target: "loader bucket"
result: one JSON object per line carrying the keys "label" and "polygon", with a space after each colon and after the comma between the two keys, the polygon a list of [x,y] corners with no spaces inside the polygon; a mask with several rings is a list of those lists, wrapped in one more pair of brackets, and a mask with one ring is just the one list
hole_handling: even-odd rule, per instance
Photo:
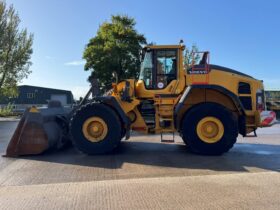
{"label": "loader bucket", "polygon": [[50,103],[48,108],[43,109],[38,109],[34,107],[28,108],[24,113],[8,145],[5,156],[10,157],[15,157],[23,155],[35,155],[40,154],[50,149],[58,149],[64,146],[69,140],[67,137],[68,128],[68,124],[67,119],[70,111],[63,108],[60,103],[54,102],[56,103]]}

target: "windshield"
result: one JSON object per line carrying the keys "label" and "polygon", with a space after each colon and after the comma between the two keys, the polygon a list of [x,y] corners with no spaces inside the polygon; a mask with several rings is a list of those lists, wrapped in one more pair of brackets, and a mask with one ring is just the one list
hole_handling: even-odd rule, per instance
{"label": "windshield", "polygon": [[144,59],[141,65],[141,69],[140,73],[139,80],[143,80],[147,89],[152,88],[152,73],[153,65],[152,56],[152,52],[150,51],[151,52],[146,52],[145,55]]}

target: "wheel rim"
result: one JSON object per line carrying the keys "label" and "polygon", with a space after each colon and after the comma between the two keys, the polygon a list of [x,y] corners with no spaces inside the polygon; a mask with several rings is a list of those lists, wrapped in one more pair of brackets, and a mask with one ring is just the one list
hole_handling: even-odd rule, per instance
{"label": "wheel rim", "polygon": [[221,141],[220,140],[224,134],[224,127],[221,121],[218,119],[214,117],[206,117],[202,119],[201,119],[197,125],[197,132],[198,136],[203,142],[210,143],[215,143],[219,141]]}
{"label": "wheel rim", "polygon": [[93,142],[99,142],[103,140],[106,136],[108,132],[108,128],[107,125],[104,120],[99,117],[89,117],[83,124],[83,129],[82,127],[83,133],[83,134],[88,141]]}

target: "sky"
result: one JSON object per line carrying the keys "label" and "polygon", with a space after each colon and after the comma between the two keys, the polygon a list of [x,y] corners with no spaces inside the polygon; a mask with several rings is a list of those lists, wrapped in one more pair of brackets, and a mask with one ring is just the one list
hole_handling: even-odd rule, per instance
{"label": "sky", "polygon": [[32,61],[33,65],[31,67],[32,73],[27,79],[23,80],[21,84],[63,89],[72,91],[75,98],[85,95],[89,87],[87,79],[91,72],[84,71],[83,51],[90,38],[94,37],[100,25],[105,21],[109,21],[111,15],[122,14],[135,18],[137,31],[145,35],[148,42],[154,42],[158,44],[178,44],[181,38],[187,47],[196,44],[200,50],[209,50],[211,55],[211,63],[231,68],[253,76],[264,81],[265,89],[280,89],[280,1],[276,0],[177,0],[168,1],[162,0],[78,0],[6,0],[6,4],[13,4],[21,19],[21,27],[27,28],[29,32],[34,33],[34,39]]}

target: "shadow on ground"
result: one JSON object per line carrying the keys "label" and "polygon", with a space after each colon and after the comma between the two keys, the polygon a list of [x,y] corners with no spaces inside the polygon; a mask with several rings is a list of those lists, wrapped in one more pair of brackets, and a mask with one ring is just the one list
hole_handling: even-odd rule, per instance
{"label": "shadow on ground", "polygon": [[247,167],[252,167],[267,170],[280,171],[280,145],[252,144],[244,144],[237,143],[231,151],[221,156],[202,156],[191,153],[184,144],[163,144],[151,142],[144,142],[126,141],[121,143],[120,147],[112,154],[102,155],[88,156],[79,152],[71,147],[61,151],[51,152],[38,156],[30,156],[22,158],[26,159],[66,164],[113,169],[121,168],[124,163],[131,163],[151,166],[175,168],[194,169],[205,169],[217,171],[247,171]]}

